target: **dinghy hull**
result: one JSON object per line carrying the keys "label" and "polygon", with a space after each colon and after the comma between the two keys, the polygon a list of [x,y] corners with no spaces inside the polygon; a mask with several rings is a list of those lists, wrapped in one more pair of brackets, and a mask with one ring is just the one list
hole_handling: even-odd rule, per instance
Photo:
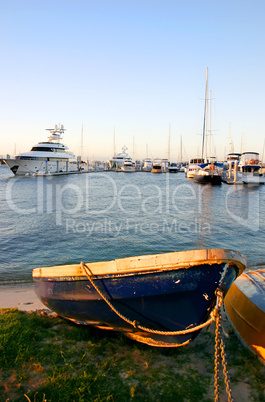
{"label": "dinghy hull", "polygon": [[243,270],[246,263],[245,259],[241,254],[229,251],[211,250],[199,250],[177,253],[171,253],[159,255],[134,257],[102,263],[84,264],[92,275],[87,275],[82,266],[78,265],[44,268],[37,268],[33,270],[33,276],[36,293],[45,306],[56,312],[61,316],[80,324],[88,324],[101,328],[122,331],[129,337],[152,346],[162,346],[167,347],[180,346],[187,343],[198,335],[199,330],[172,336],[170,331],[182,331],[196,326],[207,321],[216,301],[216,290],[219,286],[225,295],[235,279]]}

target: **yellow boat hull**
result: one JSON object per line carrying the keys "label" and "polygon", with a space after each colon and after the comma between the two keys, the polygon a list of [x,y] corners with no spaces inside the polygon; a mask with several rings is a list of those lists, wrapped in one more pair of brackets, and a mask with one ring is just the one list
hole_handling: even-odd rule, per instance
{"label": "yellow boat hull", "polygon": [[265,270],[259,269],[254,271],[253,270],[242,274],[231,286],[224,301],[226,311],[229,319],[235,331],[242,343],[255,353],[265,365]]}

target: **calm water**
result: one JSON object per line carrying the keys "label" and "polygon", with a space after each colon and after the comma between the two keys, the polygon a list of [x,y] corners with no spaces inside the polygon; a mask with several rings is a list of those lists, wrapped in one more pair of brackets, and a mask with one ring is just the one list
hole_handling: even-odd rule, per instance
{"label": "calm water", "polygon": [[150,173],[141,173],[127,174],[110,172],[52,177],[14,177],[6,166],[0,166],[0,286],[28,284],[31,280],[31,272],[34,267],[58,265],[73,263],[99,261],[137,255],[206,248],[227,248],[241,251],[247,256],[249,265],[265,265],[265,227],[264,223],[265,209],[265,186],[248,188],[244,186],[230,186],[223,184],[217,187],[197,184],[186,179],[183,173],[154,175]]}

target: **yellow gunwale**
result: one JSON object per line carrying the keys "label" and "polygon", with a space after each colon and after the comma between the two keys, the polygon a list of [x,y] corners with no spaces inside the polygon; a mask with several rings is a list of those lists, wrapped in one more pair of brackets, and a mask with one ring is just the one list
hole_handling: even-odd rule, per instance
{"label": "yellow gunwale", "polygon": [[[235,263],[239,271],[238,276],[242,273],[246,266],[247,262],[246,257],[238,251],[227,250],[223,249],[204,249],[202,250],[191,250],[178,252],[130,257],[108,261],[95,262],[91,263],[86,263],[89,267],[93,275],[105,275],[129,273],[134,273],[138,271],[145,272],[157,270],[157,271],[170,270],[184,268],[189,268],[197,265],[201,265],[206,263],[211,265],[217,263]],[[80,264],[67,265],[48,267],[41,267],[33,269],[32,273],[33,279],[43,278],[70,277],[76,277],[85,276],[84,272]]]}

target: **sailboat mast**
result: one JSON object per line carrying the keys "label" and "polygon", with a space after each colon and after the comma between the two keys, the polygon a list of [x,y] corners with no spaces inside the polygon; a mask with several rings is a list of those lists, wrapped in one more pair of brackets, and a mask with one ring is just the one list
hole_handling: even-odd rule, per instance
{"label": "sailboat mast", "polygon": [[263,164],[264,157],[264,153],[265,143],[265,139],[264,141],[262,155],[262,159],[261,160]]}
{"label": "sailboat mast", "polygon": [[181,151],[180,157],[180,161],[182,165],[182,136],[180,136],[180,153]]}
{"label": "sailboat mast", "polygon": [[206,106],[205,111],[206,109],[205,118],[205,158],[207,163],[208,161],[208,127],[208,67],[207,69],[207,80],[206,85],[207,89],[206,96]]}
{"label": "sailboat mast", "polygon": [[81,138],[81,150],[80,155],[81,153],[80,157],[81,155],[81,163],[83,160],[83,125],[82,123]]}
{"label": "sailboat mast", "polygon": [[243,148],[243,153],[245,150],[245,127],[244,129],[244,135]]}
{"label": "sailboat mast", "polygon": [[207,156],[211,157],[212,156],[211,153],[211,89],[210,91],[209,107],[209,155]]}
{"label": "sailboat mast", "polygon": [[204,159],[205,150],[207,146],[208,145],[205,145],[206,140],[207,128],[207,106],[208,88],[208,68],[207,66],[206,75],[206,81],[205,98],[205,102],[204,115],[203,132],[202,149],[202,159]]}
{"label": "sailboat mast", "polygon": [[231,134],[231,123],[229,123],[229,151],[230,153],[234,153],[234,148],[232,139]]}
{"label": "sailboat mast", "polygon": [[170,163],[170,123],[169,125],[169,131],[168,146],[168,160]]}
{"label": "sailboat mast", "polygon": [[115,135],[115,128],[114,126],[113,139],[114,152],[114,156],[116,156],[116,150]]}

